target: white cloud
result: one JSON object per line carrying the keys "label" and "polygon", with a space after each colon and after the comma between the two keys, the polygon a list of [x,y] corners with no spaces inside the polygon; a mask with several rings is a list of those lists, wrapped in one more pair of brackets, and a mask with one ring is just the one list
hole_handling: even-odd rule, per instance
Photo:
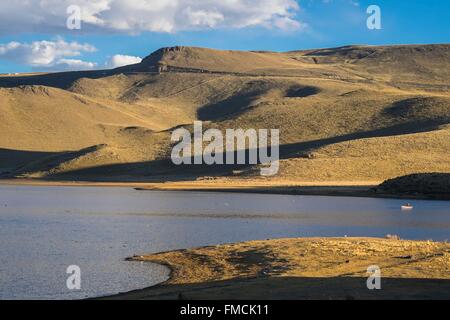
{"label": "white cloud", "polygon": [[193,26],[203,26],[212,28],[221,23],[226,19],[222,13],[215,10],[194,10],[193,11],[191,7],[187,7],[183,12],[189,22]]}
{"label": "white cloud", "polygon": [[93,62],[90,62],[77,59],[59,59],[53,66],[44,68],[48,71],[68,71],[89,70],[97,68],[97,64]]}
{"label": "white cloud", "polygon": [[[0,44],[0,60],[4,60],[13,62],[24,65],[31,66],[33,70],[40,71],[58,71],[81,70],[87,70],[98,69],[99,65],[96,63],[72,58],[80,56],[85,52],[93,52],[97,49],[88,43],[83,44],[76,42],[67,42],[61,39],[54,41],[35,41],[30,43],[10,42],[6,44]],[[116,68],[122,66],[139,63],[143,59],[136,56],[117,54],[108,59],[103,65],[103,67],[110,68]]]}
{"label": "white cloud", "polygon": [[307,24],[294,20],[290,19],[286,17],[282,17],[275,19],[273,23],[276,28],[286,31],[293,30],[303,29],[307,27]]}
{"label": "white cloud", "polygon": [[82,61],[77,59],[70,59],[68,58],[80,56],[84,52],[93,52],[97,49],[89,44],[83,44],[76,42],[68,42],[61,39],[54,41],[36,41],[29,43],[12,42],[5,44],[0,44],[0,59],[14,62],[31,66],[34,70],[70,70],[91,69],[95,67],[96,63]]}
{"label": "white cloud", "polygon": [[261,0],[257,1],[243,0],[99,0],[31,0],[23,1],[14,0],[0,2],[0,33],[39,32],[61,32],[66,31],[67,9],[70,5],[78,5],[81,9],[82,22],[81,26],[83,32],[119,32],[138,33],[143,31],[164,32],[173,32],[185,30],[212,28],[242,28],[252,26],[262,26],[271,28],[294,29],[301,27],[301,23],[295,19],[295,14],[300,9],[296,0]]}
{"label": "white cloud", "polygon": [[124,55],[118,54],[111,57],[106,64],[107,69],[108,68],[115,68],[127,65],[139,63],[142,61],[142,58],[134,56]]}

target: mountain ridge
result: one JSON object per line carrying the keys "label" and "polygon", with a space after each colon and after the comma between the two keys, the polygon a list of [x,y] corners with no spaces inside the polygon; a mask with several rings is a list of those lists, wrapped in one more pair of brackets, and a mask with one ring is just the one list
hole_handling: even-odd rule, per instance
{"label": "mountain ridge", "polygon": [[445,160],[450,119],[450,44],[437,45],[377,46],[356,46],[283,52],[221,50],[179,46],[158,49],[140,63],[109,70],[103,70],[25,75],[0,76],[0,111],[3,116],[0,126],[0,173],[5,177],[37,177],[43,179],[162,179],[195,179],[211,175],[240,179],[255,179],[252,166],[222,169],[204,167],[181,170],[170,163],[170,131],[181,126],[190,127],[195,120],[204,120],[204,128],[280,128],[281,159],[280,180],[383,180],[394,176],[432,171],[450,171],[450,164]]}

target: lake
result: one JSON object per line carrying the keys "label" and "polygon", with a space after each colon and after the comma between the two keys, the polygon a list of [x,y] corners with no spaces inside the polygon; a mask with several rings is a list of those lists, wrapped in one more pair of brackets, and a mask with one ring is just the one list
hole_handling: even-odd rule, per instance
{"label": "lake", "polygon": [[[371,236],[382,237],[393,233],[404,239],[422,239],[445,240],[450,238],[450,202],[417,200],[412,201],[415,210],[402,212],[400,208],[405,200],[365,198],[255,194],[221,193],[217,192],[139,191],[129,188],[103,187],[80,187],[14,186],[0,186],[0,299],[75,299],[105,295],[146,287],[167,280],[169,272],[165,267],[149,263],[123,261],[128,256],[199,246],[259,239],[287,237],[346,236]],[[65,284],[69,275],[65,272],[70,265],[79,266],[81,271],[81,290],[69,290]]]}

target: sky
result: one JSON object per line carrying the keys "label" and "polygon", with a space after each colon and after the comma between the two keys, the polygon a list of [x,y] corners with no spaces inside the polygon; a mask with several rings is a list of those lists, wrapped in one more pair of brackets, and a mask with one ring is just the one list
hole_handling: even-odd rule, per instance
{"label": "sky", "polygon": [[[281,51],[333,47],[355,44],[374,45],[450,43],[450,1],[445,0],[261,0],[9,0],[0,2],[0,73],[104,69],[135,63],[159,48],[178,45],[234,50],[262,50]],[[367,20],[373,18],[374,11],[366,12],[370,5],[376,5],[380,10],[380,29],[368,28]]]}

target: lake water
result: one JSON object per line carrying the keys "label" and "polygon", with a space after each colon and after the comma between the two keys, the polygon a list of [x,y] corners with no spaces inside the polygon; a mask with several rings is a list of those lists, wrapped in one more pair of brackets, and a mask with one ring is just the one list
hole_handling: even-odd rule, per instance
{"label": "lake water", "polygon": [[[339,236],[372,236],[383,237],[387,234],[395,234],[406,239],[422,239],[445,240],[450,238],[450,201],[412,201],[415,209],[409,212],[401,211],[400,207],[406,200],[336,197],[194,192],[137,191],[131,188],[0,186],[0,299],[17,299],[21,298],[40,299],[75,299],[116,293],[145,287],[164,281],[168,276],[168,271],[165,267],[148,263],[123,261],[127,256],[184,248],[247,240],[288,237]],[[68,290],[66,284],[67,275],[66,270],[69,265],[78,265],[81,270],[81,290]]]}

